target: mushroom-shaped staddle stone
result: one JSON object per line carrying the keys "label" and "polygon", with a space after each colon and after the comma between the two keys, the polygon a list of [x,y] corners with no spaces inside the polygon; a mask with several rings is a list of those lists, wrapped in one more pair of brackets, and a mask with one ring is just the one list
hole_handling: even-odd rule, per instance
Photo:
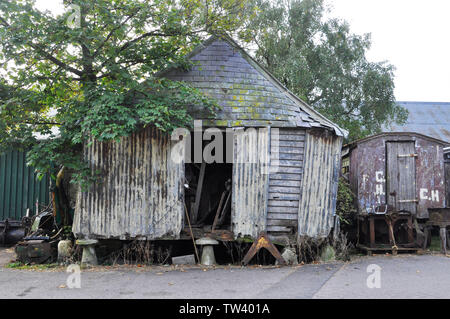
{"label": "mushroom-shaped staddle stone", "polygon": [[206,265],[215,265],[216,263],[213,246],[218,244],[220,243],[216,240],[212,239],[212,238],[205,237],[197,240],[196,239],[196,244],[202,246],[203,246],[202,251],[201,264]]}
{"label": "mushroom-shaped staddle stone", "polygon": [[82,258],[81,264],[92,265],[98,265],[97,258],[95,251],[95,246],[98,242],[97,240],[89,239],[80,239],[76,241],[76,244],[83,247]]}

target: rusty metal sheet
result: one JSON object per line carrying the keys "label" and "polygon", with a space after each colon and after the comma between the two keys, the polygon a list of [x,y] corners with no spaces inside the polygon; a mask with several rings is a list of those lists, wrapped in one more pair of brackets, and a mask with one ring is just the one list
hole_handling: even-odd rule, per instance
{"label": "rusty metal sheet", "polygon": [[338,182],[341,159],[342,138],[327,133],[323,130],[308,130],[306,136],[304,158],[304,165],[302,187],[302,191],[299,205],[298,216],[298,235],[301,237],[305,236],[313,238],[323,238],[328,236],[334,224]]}
{"label": "rusty metal sheet", "polygon": [[78,237],[91,238],[114,238],[127,239],[138,238],[145,239],[178,238],[183,224],[184,207],[183,203],[184,159],[184,147],[177,148],[181,159],[179,163],[174,162],[171,157],[173,153],[173,143],[168,135],[154,128],[149,127],[126,138],[122,138],[119,142],[110,142],[106,143],[94,142],[85,148],[85,156],[91,166],[92,170],[100,170],[103,176],[100,182],[93,185],[88,192],[78,192],[73,228],[74,232]]}
{"label": "rusty metal sheet", "polygon": [[233,231],[235,238],[249,236],[253,238],[257,238],[260,232],[266,230],[267,216],[268,183],[270,159],[269,144],[270,129],[236,129],[234,133],[234,159],[232,183],[232,217]]}

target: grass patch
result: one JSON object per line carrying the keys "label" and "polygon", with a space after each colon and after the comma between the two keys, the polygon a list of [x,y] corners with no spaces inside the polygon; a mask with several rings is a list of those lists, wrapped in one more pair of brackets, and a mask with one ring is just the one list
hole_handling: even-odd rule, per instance
{"label": "grass patch", "polygon": [[59,267],[60,266],[56,263],[44,264],[24,264],[20,262],[13,262],[6,265],[6,268],[16,269],[23,270],[44,270],[51,269]]}
{"label": "grass patch", "polygon": [[439,234],[438,236],[435,235],[431,237],[431,241],[430,248],[429,246],[430,251],[435,251],[440,252],[441,250],[441,242]]}

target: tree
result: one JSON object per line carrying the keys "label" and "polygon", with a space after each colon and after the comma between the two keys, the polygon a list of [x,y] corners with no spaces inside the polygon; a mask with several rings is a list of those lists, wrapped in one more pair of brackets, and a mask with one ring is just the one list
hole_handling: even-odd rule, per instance
{"label": "tree", "polygon": [[336,19],[325,20],[324,15],[326,9],[323,0],[281,0],[277,1],[255,0],[260,11],[248,25],[247,39],[256,47],[255,57],[289,89],[330,119],[350,131],[349,138],[351,140],[379,132],[383,124],[388,124],[394,121],[402,124],[407,118],[407,111],[396,104],[394,95],[393,66],[385,62],[375,63],[367,61],[365,55],[371,44],[370,35],[356,35],[351,33],[347,22]]}
{"label": "tree", "polygon": [[157,73],[168,67],[188,68],[190,63],[184,59],[185,55],[206,36],[213,33],[236,32],[250,11],[245,0],[120,0],[83,0],[63,1],[68,11],[56,17],[49,12],[42,12],[35,7],[33,0],[0,1],[0,73],[4,77],[0,81],[0,146],[4,149],[14,144],[28,150],[28,161],[41,174],[63,166],[75,170],[74,179],[80,182],[91,178],[89,168],[81,159],[82,145],[92,139],[103,141],[116,140],[143,126],[154,125],[165,131],[189,125],[191,120],[186,108],[192,105],[203,105],[212,112],[216,104],[196,90],[185,84],[158,78]]}

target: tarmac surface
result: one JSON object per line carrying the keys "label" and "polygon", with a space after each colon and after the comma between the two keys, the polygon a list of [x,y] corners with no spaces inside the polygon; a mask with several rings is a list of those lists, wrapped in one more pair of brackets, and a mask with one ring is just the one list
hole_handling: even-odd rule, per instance
{"label": "tarmac surface", "polygon": [[358,257],[347,263],[340,262],[284,267],[252,267],[222,266],[214,268],[205,268],[198,266],[167,266],[143,267],[131,266],[109,267],[96,267],[88,269],[81,269],[79,276],[74,273],[68,273],[65,267],[46,270],[21,270],[4,267],[13,257],[12,250],[0,249],[0,298],[162,298],[200,299],[209,298],[239,299],[258,298],[278,299],[343,298],[369,299],[386,298],[390,299],[405,298],[427,299],[432,298],[450,298],[450,258],[439,254]]}

